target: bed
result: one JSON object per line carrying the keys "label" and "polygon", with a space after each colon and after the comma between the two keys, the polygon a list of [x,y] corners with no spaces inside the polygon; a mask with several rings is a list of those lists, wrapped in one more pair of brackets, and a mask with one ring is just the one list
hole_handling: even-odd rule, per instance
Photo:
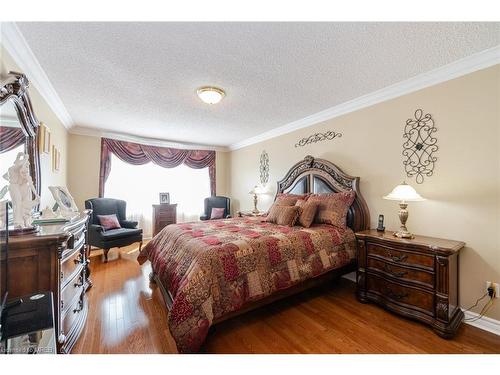
{"label": "bed", "polygon": [[348,191],[352,190],[357,194],[347,214],[347,225],[346,229],[324,224],[315,224],[308,228],[298,226],[290,227],[266,222],[264,218],[248,217],[169,225],[153,238],[139,254],[138,260],[141,264],[149,260],[152,266],[151,281],[158,285],[163,295],[168,312],[168,325],[180,353],[198,352],[206,337],[210,327],[225,320],[348,273],[355,270],[356,249],[354,232],[369,228],[369,211],[359,189],[359,177],[349,176],[334,164],[326,160],[308,156],[293,166],[277,185],[277,193],[303,194],[310,193],[318,194]]}

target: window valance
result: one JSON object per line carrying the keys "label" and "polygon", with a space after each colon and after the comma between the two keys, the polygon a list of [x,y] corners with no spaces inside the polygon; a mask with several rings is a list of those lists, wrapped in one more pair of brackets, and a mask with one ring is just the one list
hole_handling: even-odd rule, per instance
{"label": "window valance", "polygon": [[130,142],[122,141],[106,138],[101,138],[101,156],[100,167],[99,190],[99,196],[103,198],[105,184],[111,169],[111,152],[122,161],[135,165],[145,164],[151,162],[165,168],[173,168],[183,164],[191,168],[199,169],[209,167],[211,195],[216,195],[216,156],[215,151],[203,150],[187,150],[146,145]]}

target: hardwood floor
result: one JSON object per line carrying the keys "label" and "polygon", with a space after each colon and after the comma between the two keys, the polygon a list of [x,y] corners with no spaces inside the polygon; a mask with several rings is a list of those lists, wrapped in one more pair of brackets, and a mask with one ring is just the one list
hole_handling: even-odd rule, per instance
{"label": "hardwood floor", "polygon": [[[341,278],[335,285],[310,290],[222,323],[212,329],[202,350],[206,353],[437,353],[500,353],[500,337],[471,326],[463,324],[454,340],[445,340],[437,336],[427,326],[396,316],[374,305],[358,303],[354,295],[354,283]],[[175,344],[168,331],[162,297],[157,287],[150,287],[148,277],[150,270],[149,263],[141,266],[136,262],[137,246],[110,250],[108,263],[103,263],[101,250],[92,251],[91,264],[93,287],[89,290],[90,308],[87,324],[72,353],[176,353]]]}

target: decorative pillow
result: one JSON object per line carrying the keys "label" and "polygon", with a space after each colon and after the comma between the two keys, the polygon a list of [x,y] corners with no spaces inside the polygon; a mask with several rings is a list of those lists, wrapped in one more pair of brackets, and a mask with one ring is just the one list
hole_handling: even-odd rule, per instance
{"label": "decorative pillow", "polygon": [[275,200],[274,204],[282,206],[294,206],[299,199],[303,200],[307,200],[310,195],[311,194],[296,194],[282,193],[278,193]]}
{"label": "decorative pillow", "polygon": [[308,228],[310,227],[314,220],[316,212],[318,207],[318,203],[314,201],[308,201],[300,199],[296,202],[295,206],[300,207],[300,213],[298,219],[298,223],[302,226]]}
{"label": "decorative pillow", "polygon": [[300,207],[296,206],[285,206],[273,205],[270,210],[265,221],[275,223],[279,225],[294,226],[295,223],[299,215],[300,211]]}
{"label": "decorative pillow", "polygon": [[115,213],[110,215],[97,215],[100,225],[105,229],[103,230],[108,230],[121,228],[121,226]]}
{"label": "decorative pillow", "polygon": [[318,206],[314,222],[322,224],[330,224],[342,228],[346,228],[346,219],[349,208],[353,202],[355,197],[355,191],[347,191],[349,192],[344,192],[328,194],[314,194],[309,198],[308,202],[317,202]]}
{"label": "decorative pillow", "polygon": [[224,213],[225,209],[223,208],[214,208],[216,207],[212,208],[211,213],[210,219],[221,219],[224,217]]}

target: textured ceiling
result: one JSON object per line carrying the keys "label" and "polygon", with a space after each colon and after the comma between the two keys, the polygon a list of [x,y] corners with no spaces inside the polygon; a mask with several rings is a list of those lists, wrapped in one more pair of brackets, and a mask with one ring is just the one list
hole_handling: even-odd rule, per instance
{"label": "textured ceiling", "polygon": [[[283,125],[500,44],[500,23],[486,23],[16,23],[20,29],[73,119],[76,126],[182,142],[226,146]],[[195,89],[204,85],[215,85],[223,88],[228,94],[220,104],[209,107],[197,98]]]}

